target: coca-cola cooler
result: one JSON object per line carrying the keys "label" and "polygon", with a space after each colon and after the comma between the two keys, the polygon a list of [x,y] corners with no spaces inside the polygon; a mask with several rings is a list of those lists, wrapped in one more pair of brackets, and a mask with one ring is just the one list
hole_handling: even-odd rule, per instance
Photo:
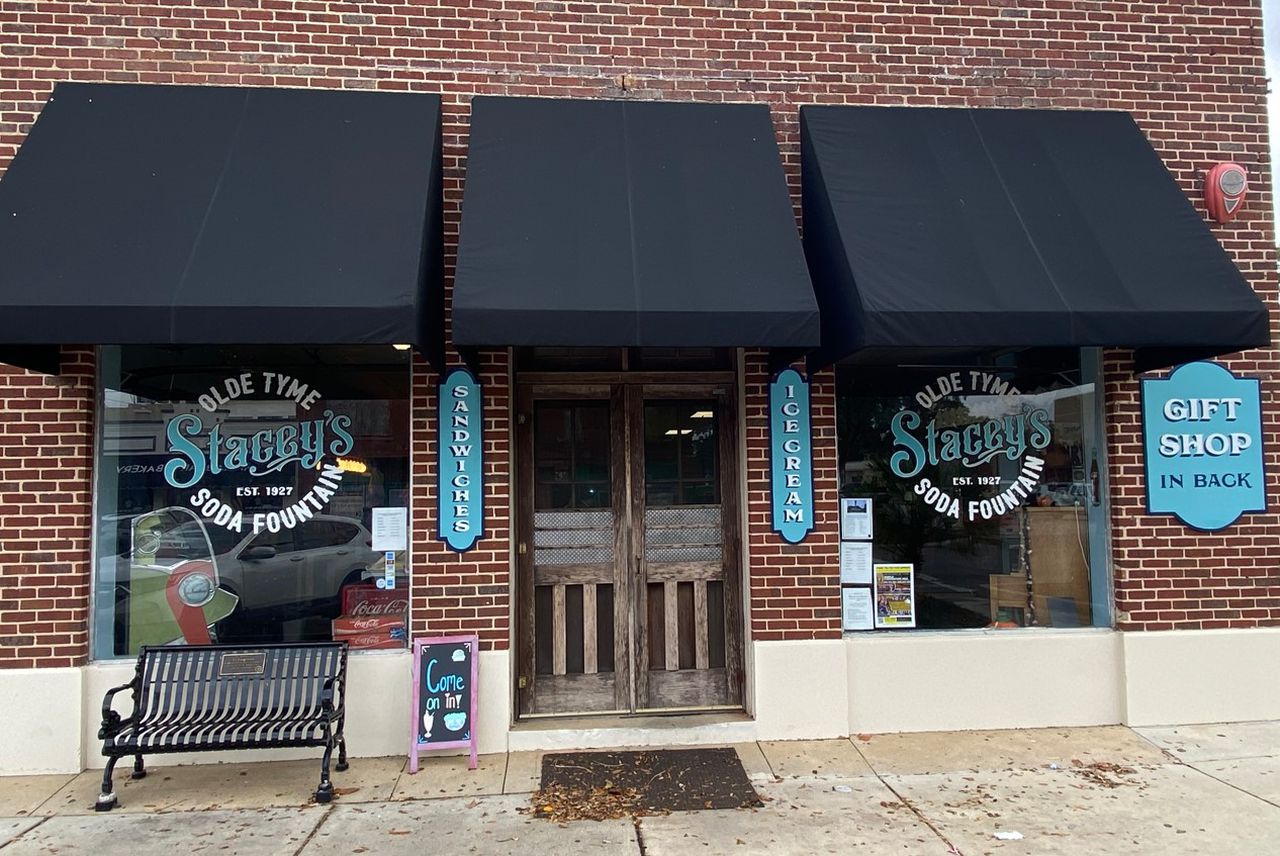
{"label": "coca-cola cooler", "polygon": [[335,641],[346,641],[352,649],[399,649],[405,647],[407,639],[406,620],[408,605],[407,592],[379,589],[374,584],[346,586],[342,592],[342,615],[332,621],[332,633]]}

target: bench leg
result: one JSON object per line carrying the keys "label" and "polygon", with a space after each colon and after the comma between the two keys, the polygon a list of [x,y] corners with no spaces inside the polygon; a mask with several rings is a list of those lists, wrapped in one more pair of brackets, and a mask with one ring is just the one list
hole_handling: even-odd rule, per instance
{"label": "bench leg", "polygon": [[113,771],[118,758],[114,756],[108,758],[104,771],[101,792],[95,803],[95,810],[104,812],[113,809],[117,804],[117,799],[113,787]]}
{"label": "bench leg", "polygon": [[322,761],[322,766],[320,783],[315,795],[316,802],[322,804],[331,802],[333,797],[333,786],[330,777],[330,764],[333,748],[332,741],[325,746]]}
{"label": "bench leg", "polygon": [[334,769],[338,772],[345,772],[349,767],[348,763],[345,742],[345,737],[339,737],[338,744],[339,753],[337,762]]}
{"label": "bench leg", "polygon": [[134,780],[145,778],[146,772],[144,765],[143,758],[141,755],[136,755],[135,758],[131,778]]}

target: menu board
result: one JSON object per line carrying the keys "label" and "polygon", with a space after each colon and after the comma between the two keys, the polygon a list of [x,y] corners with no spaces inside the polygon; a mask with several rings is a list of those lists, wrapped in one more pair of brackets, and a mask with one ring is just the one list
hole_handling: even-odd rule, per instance
{"label": "menu board", "polygon": [[477,755],[475,719],[477,696],[477,664],[478,636],[471,635],[420,639],[414,642],[414,718],[409,760],[409,773],[417,773],[420,752],[441,749],[470,748],[469,769],[477,769]]}

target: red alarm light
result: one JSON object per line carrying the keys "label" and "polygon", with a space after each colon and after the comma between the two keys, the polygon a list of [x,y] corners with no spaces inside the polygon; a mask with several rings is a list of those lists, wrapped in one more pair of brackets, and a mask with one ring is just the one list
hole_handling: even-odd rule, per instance
{"label": "red alarm light", "polygon": [[1248,189],[1247,171],[1244,167],[1233,162],[1226,162],[1215,165],[1205,176],[1205,203],[1211,218],[1219,223],[1225,223],[1233,219],[1241,209]]}

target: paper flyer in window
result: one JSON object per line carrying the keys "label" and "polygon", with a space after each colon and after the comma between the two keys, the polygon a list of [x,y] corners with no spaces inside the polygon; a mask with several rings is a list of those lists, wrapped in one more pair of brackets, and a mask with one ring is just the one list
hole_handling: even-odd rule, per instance
{"label": "paper flyer in window", "polygon": [[842,601],[842,629],[846,631],[865,630],[873,629],[874,614],[872,592],[869,587],[856,587],[848,586],[841,589]]}
{"label": "paper flyer in window", "polygon": [[871,498],[841,498],[841,540],[870,540],[873,536],[872,506],[873,502]]}
{"label": "paper flyer in window", "polygon": [[872,545],[870,541],[843,541],[840,546],[840,580],[842,585],[873,585],[873,566]]}
{"label": "paper flyer in window", "polygon": [[372,509],[371,521],[372,529],[372,548],[376,551],[401,551],[407,549],[407,507],[377,507]]}
{"label": "paper flyer in window", "polygon": [[879,629],[912,628],[916,626],[914,579],[914,564],[875,564],[874,568],[875,608],[875,627]]}

